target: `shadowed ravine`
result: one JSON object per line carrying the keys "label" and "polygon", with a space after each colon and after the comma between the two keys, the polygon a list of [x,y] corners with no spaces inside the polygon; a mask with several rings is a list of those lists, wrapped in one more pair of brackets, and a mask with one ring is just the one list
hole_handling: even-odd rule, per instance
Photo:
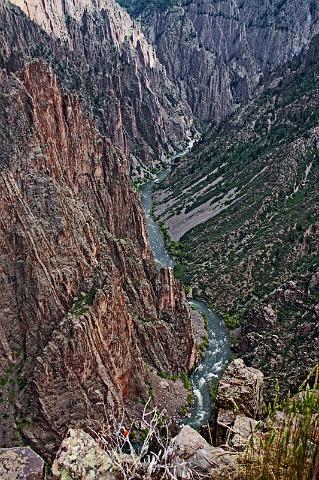
{"label": "shadowed ravine", "polygon": [[[207,422],[211,413],[211,408],[210,387],[219,377],[222,371],[229,361],[231,354],[229,336],[221,319],[210,308],[203,300],[189,300],[190,305],[198,310],[204,315],[207,320],[208,332],[208,345],[205,356],[201,362],[191,374],[191,378],[194,394],[194,404],[191,411],[191,416],[184,421],[196,429]],[[149,237],[149,241],[156,261],[160,267],[174,268],[174,262],[166,248],[164,240],[159,227],[152,216],[153,195],[154,185],[164,180],[170,174],[170,167],[160,173],[156,179],[143,185],[141,189],[141,202],[145,212]],[[192,147],[194,143],[193,140],[184,151],[176,155],[172,160],[187,154]]]}

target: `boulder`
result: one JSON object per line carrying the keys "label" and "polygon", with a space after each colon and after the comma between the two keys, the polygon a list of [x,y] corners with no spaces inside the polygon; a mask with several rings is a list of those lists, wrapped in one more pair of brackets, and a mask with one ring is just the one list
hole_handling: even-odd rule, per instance
{"label": "boulder", "polygon": [[44,462],[41,457],[37,454],[29,447],[19,447],[15,448],[0,448],[0,476],[1,480],[44,480]]}
{"label": "boulder", "polygon": [[259,422],[251,418],[244,416],[240,415],[236,417],[234,424],[232,428],[232,432],[230,432],[230,440],[229,442],[231,446],[237,450],[241,451],[245,450],[250,438],[251,434],[255,431]]}
{"label": "boulder", "polygon": [[[261,415],[263,404],[263,375],[261,371],[251,367],[246,367],[242,359],[235,359],[229,365],[220,381],[216,400],[217,414],[217,426],[216,439],[217,445],[222,445],[226,442],[230,441],[231,436],[234,432],[234,428],[238,416],[249,420],[256,419]],[[244,439],[235,435],[235,442],[240,450]],[[243,421],[239,419],[237,427]]]}
{"label": "boulder", "polygon": [[99,479],[108,480],[114,480],[114,476],[112,472],[114,466],[109,456],[90,435],[80,429],[71,429],[62,443],[54,461],[52,468],[53,478],[57,480],[67,480],[75,478],[79,480],[95,480]]}
{"label": "boulder", "polygon": [[177,467],[178,478],[183,479],[188,479],[190,474],[188,470],[196,471],[200,474],[209,475],[215,480],[226,478],[235,478],[238,469],[237,454],[230,452],[218,447],[211,446],[199,433],[189,426],[184,426],[178,435],[172,440],[171,445],[173,453],[173,460]]}

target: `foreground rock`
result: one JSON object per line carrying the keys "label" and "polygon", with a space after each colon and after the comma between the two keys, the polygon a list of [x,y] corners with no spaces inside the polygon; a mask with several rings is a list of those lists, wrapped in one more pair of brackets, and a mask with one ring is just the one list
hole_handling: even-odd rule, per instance
{"label": "foreground rock", "polygon": [[30,447],[22,447],[20,448],[8,448],[0,449],[0,476],[1,480],[44,480],[44,462]]}
{"label": "foreground rock", "polygon": [[53,465],[52,470],[54,478],[62,480],[76,478],[79,480],[94,480],[100,478],[104,480],[111,480],[115,478],[113,473],[116,469],[114,464],[111,459],[107,454],[90,435],[79,429],[74,429],[69,431],[67,436],[62,443]]}
{"label": "foreground rock", "polygon": [[244,450],[248,443],[251,434],[255,431],[259,422],[251,418],[239,415],[236,418],[233,426],[231,430],[229,430],[227,437],[228,442],[231,446],[237,450]]}
{"label": "foreground rock", "polygon": [[192,478],[189,475],[189,466],[192,470],[204,475],[211,475],[212,479],[236,478],[236,473],[238,469],[237,458],[237,453],[229,452],[221,448],[212,446],[196,431],[189,426],[184,426],[179,434],[173,439],[171,444],[174,454],[174,463],[178,464],[178,469],[179,478],[184,479]]}
{"label": "foreground rock", "polygon": [[261,371],[250,367],[246,367],[243,359],[235,359],[229,365],[220,381],[216,401],[216,406],[218,410],[217,420],[218,434],[218,442],[223,443],[230,440],[233,433],[235,436],[232,440],[234,446],[242,449],[248,441],[249,432],[255,428],[257,422],[253,419],[258,419],[262,413],[263,403],[263,384],[264,378]]}
{"label": "foreground rock", "polygon": [[[158,478],[158,473],[164,474],[162,469],[157,470],[155,456],[143,461],[136,455],[128,455],[111,450],[107,453],[93,438],[82,430],[77,429],[69,431],[60,448],[52,467],[53,479],[58,480],[67,480],[73,478],[80,480],[112,480],[124,478],[123,472],[127,473],[133,479]],[[167,464],[170,472],[174,472],[174,478],[184,480],[192,478],[196,473],[201,475],[201,478],[212,478],[218,480],[229,478],[235,479],[238,470],[237,455],[219,448],[212,447],[200,434],[188,426],[184,426],[180,432],[171,442],[167,450],[169,454]]]}
{"label": "foreground rock", "polygon": [[219,384],[218,393],[216,400],[216,405],[220,411],[232,411],[237,414],[242,413],[249,417],[256,418],[262,413],[263,401],[263,382],[264,378],[261,371],[251,367],[247,367],[242,359],[235,359],[230,364],[226,370]]}

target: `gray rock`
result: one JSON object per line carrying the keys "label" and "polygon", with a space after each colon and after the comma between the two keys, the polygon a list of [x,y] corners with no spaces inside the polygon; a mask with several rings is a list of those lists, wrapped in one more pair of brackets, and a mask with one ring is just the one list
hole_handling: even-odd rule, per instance
{"label": "gray rock", "polygon": [[216,402],[217,407],[222,411],[230,411],[236,414],[241,413],[249,417],[256,418],[261,414],[263,403],[263,383],[264,377],[261,371],[251,367],[246,367],[243,359],[235,359],[230,364],[226,370],[220,382]]}
{"label": "gray rock", "polygon": [[234,424],[232,428],[233,432],[237,432],[232,437],[230,440],[230,443],[232,447],[238,450],[244,450],[248,444],[250,436],[255,430],[258,424],[257,420],[244,416],[237,416],[235,420]]}
{"label": "gray rock", "polygon": [[312,38],[319,30],[317,2],[306,0],[291,0],[285,3],[278,0],[266,0],[262,2],[251,0],[240,2],[236,0],[193,0],[182,6],[174,6],[165,12],[161,11],[156,15],[147,17],[145,30],[149,39],[154,45],[158,58],[165,67],[169,77],[180,85],[180,89],[186,92],[187,99],[197,117],[204,121],[220,121],[241,102],[246,102],[254,92],[262,76],[290,60],[309,44]]}
{"label": "gray rock", "polygon": [[29,447],[18,447],[16,448],[6,448],[0,449],[0,476],[1,480],[44,480],[44,462],[41,457],[37,454]]}
{"label": "gray rock", "polygon": [[[229,452],[221,448],[211,446],[200,434],[189,426],[184,426],[178,435],[173,439],[171,444],[174,454],[174,462],[179,465],[178,472],[179,478],[184,479],[189,478],[188,467],[203,474],[210,474],[211,478],[218,479],[226,478],[226,475],[235,474],[238,468],[237,459],[237,455]],[[184,468],[182,465],[184,462]]]}

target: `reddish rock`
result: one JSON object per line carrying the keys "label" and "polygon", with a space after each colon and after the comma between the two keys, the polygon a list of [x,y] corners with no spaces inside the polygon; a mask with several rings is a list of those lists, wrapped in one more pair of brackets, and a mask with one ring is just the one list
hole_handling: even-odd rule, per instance
{"label": "reddish rock", "polygon": [[0,301],[0,338],[1,376],[16,362],[22,392],[17,392],[19,412],[24,419],[23,433],[36,449],[48,456],[52,455],[71,426],[102,425],[106,414],[115,415],[120,413],[124,401],[139,397],[145,400],[149,397],[148,376],[145,362],[164,372],[185,372],[192,366],[194,338],[190,312],[179,283],[168,270],[157,271],[149,248],[144,218],[137,194],[133,191],[129,177],[127,158],[99,134],[92,119],[83,113],[80,103],[75,97],[62,93],[58,83],[50,68],[41,62],[30,64],[15,77],[1,71],[0,88],[2,99],[1,124],[7,127],[2,143],[0,194],[0,285],[2,293]]}
{"label": "reddish rock", "polygon": [[193,119],[190,109],[175,86],[167,77],[165,70],[159,62],[153,48],[146,40],[139,25],[132,21],[126,12],[114,0],[77,0],[70,2],[59,0],[38,2],[37,0],[12,0],[9,9],[4,1],[0,6],[1,23],[7,26],[0,33],[0,63],[12,71],[20,69],[24,61],[28,62],[33,58],[44,58],[51,64],[62,83],[63,87],[78,93],[87,111],[97,119],[98,129],[111,140],[112,144],[131,154],[131,168],[134,175],[145,164],[159,165],[164,155],[175,148],[191,134]]}

